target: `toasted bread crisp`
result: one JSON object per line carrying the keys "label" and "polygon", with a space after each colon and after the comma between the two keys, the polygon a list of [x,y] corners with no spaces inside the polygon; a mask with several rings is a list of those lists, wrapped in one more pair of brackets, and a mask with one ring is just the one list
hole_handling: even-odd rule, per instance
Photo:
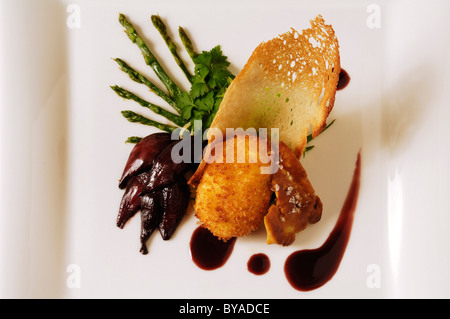
{"label": "toasted bread crisp", "polygon": [[326,124],[326,119],[333,107],[340,70],[340,61],[338,41],[331,25],[326,25],[324,19],[320,15],[311,21],[311,27],[300,33],[293,29],[267,42],[261,43],[255,50],[244,67],[230,85],[211,126],[219,129],[225,132],[226,128],[278,128],[280,140],[288,145],[298,157],[303,153],[309,132],[315,137],[322,131]]}

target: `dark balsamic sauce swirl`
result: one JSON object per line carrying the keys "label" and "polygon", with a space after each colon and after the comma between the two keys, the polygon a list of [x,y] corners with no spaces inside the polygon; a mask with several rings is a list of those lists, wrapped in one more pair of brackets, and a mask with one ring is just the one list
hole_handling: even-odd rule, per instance
{"label": "dark balsamic sauce swirl", "polygon": [[302,250],[292,253],[287,259],[285,263],[284,269],[286,277],[291,286],[300,291],[308,291],[316,289],[322,286],[330,280],[336,272],[339,266],[347,246],[350,235],[359,192],[361,164],[360,153],[358,154],[352,182],[342,209],[337,222],[334,228],[325,242],[321,247],[311,250]]}

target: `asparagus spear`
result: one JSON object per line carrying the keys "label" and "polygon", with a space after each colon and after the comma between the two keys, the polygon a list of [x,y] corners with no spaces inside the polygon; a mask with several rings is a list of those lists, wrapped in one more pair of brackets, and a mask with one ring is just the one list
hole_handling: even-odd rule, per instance
{"label": "asparagus spear", "polygon": [[179,126],[183,126],[186,124],[182,117],[166,110],[156,105],[142,99],[137,96],[133,93],[116,85],[111,87],[117,94],[123,98],[133,100],[140,104],[142,106],[148,108],[157,114],[161,115],[174,123]]}
{"label": "asparagus spear", "polygon": [[190,39],[187,35],[183,28],[180,25],[179,30],[179,35],[186,50],[191,58],[194,59],[198,54],[194,51],[193,46],[193,45]]}
{"label": "asparagus spear", "polygon": [[[195,52],[191,41],[181,26],[179,29],[179,35],[188,53],[192,59],[195,65],[196,74],[192,76],[191,88],[189,92],[183,91],[169,77],[132,25],[123,14],[119,14],[119,21],[125,28],[126,33],[130,40],[138,46],[142,53],[146,62],[153,70],[166,87],[168,91],[168,95],[161,91],[155,90],[156,86],[120,59],[115,60],[129,76],[135,81],[146,85],[162,97],[178,111],[178,115],[165,111],[164,116],[180,127],[197,119],[204,120],[209,127],[216,112],[221,99],[225,91],[234,75],[227,69],[228,63],[219,46],[215,47],[210,51],[203,51],[199,54]],[[164,111],[159,107],[141,99],[131,92],[116,87],[112,87],[122,97],[134,100],[146,107],[153,109],[157,113],[161,115]],[[152,15],[152,21],[171,50],[176,53],[176,47],[172,47],[170,38],[166,37],[167,29],[158,16]],[[148,123],[148,121],[142,121]]]}
{"label": "asparagus spear", "polygon": [[176,62],[186,76],[188,80],[192,83],[192,77],[193,77],[189,71],[187,69],[184,63],[177,53],[177,46],[172,40],[167,31],[166,25],[164,23],[159,16],[160,15],[152,15],[151,20],[154,26],[158,31],[162,37],[170,51]]}
{"label": "asparagus spear", "polygon": [[152,91],[157,95],[162,98],[169,104],[176,109],[178,108],[178,107],[174,100],[170,97],[153,83],[140,73],[135,70],[132,68],[124,61],[121,59],[117,58],[113,60],[116,61],[119,65],[122,71],[123,71],[128,74],[130,78],[134,81],[145,85]]}
{"label": "asparagus spear", "polygon": [[124,14],[119,14],[119,21],[125,29],[127,35],[132,42],[136,44],[141,51],[145,60],[146,64],[150,66],[158,77],[168,90],[170,96],[175,98],[181,94],[181,91],[174,81],[172,81],[156,58],[147,46],[142,38],[138,33],[134,27],[126,18]]}
{"label": "asparagus spear", "polygon": [[125,143],[136,144],[140,142],[143,138],[141,137],[135,136],[132,136],[128,137],[126,141],[125,142]]}
{"label": "asparagus spear", "polygon": [[128,121],[133,122],[141,123],[142,124],[152,126],[162,130],[170,133],[176,129],[177,127],[172,126],[160,123],[161,122],[154,121],[147,118],[132,111],[127,110],[125,111],[121,111],[122,114]]}

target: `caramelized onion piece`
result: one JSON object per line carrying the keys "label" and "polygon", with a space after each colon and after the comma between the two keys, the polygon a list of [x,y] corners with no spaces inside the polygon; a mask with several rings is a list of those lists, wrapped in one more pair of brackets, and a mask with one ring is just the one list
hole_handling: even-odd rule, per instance
{"label": "caramelized onion piece", "polygon": [[158,227],[163,240],[167,240],[171,238],[185,214],[190,201],[190,190],[186,180],[182,177],[180,177],[175,184],[174,184],[161,190],[162,200],[162,216]]}
{"label": "caramelized onion piece", "polygon": [[131,178],[126,189],[121,201],[117,218],[117,225],[119,228],[123,228],[126,222],[138,212],[140,208],[140,196],[144,188],[144,185],[147,184],[150,177],[150,172],[145,172]]}
{"label": "caramelized onion piece", "polygon": [[133,147],[126,164],[119,184],[119,189],[124,189],[127,185],[131,178],[141,173],[151,169],[154,160],[159,154],[171,141],[171,133],[159,132],[150,135],[144,138]]}
{"label": "caramelized onion piece", "polygon": [[161,200],[162,195],[161,192],[154,192],[148,194],[142,195],[140,199],[141,213],[140,211],[141,219],[141,230],[140,235],[141,247],[140,252],[147,255],[148,251],[146,244],[155,229],[157,229],[160,222],[162,213]]}

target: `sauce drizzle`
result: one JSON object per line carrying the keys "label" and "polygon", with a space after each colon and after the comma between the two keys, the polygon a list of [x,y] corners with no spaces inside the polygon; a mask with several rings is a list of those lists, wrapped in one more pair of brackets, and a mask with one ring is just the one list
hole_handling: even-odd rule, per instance
{"label": "sauce drizzle", "polygon": [[207,229],[200,226],[193,232],[190,243],[191,258],[198,267],[204,270],[213,270],[222,267],[226,262],[230,256],[233,250],[236,239],[235,237],[225,242],[216,237]]}
{"label": "sauce drizzle", "polygon": [[268,271],[270,267],[270,260],[268,256],[262,253],[258,253],[260,254],[256,254],[252,255],[248,261],[247,265],[248,271],[254,274],[255,275],[262,275],[268,272]]}
{"label": "sauce drizzle", "polygon": [[286,277],[291,286],[300,291],[309,291],[321,287],[333,277],[337,270],[344,254],[350,235],[359,192],[361,164],[360,152],[359,151],[357,159],[352,182],[342,209],[336,224],[326,241],[321,247],[311,250],[302,250],[292,253],[286,260],[284,268]]}

